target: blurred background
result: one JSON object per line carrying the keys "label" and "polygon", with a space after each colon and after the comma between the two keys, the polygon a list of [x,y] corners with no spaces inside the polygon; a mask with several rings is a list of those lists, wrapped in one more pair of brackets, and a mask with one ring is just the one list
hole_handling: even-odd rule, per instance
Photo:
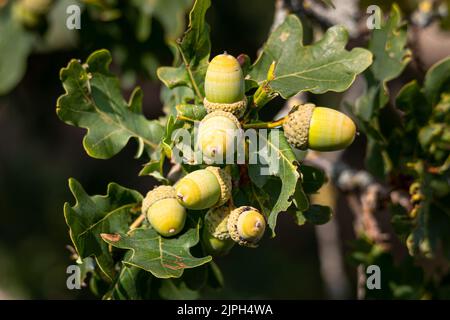
{"label": "blurred background", "polygon": [[[72,261],[67,247],[70,241],[62,210],[64,202],[74,202],[67,185],[68,177],[75,177],[90,194],[104,194],[110,180],[144,193],[156,182],[152,177],[137,177],[143,163],[133,159],[135,146],[132,142],[118,155],[107,161],[90,158],[82,147],[84,130],[66,125],[57,118],[55,111],[56,100],[63,92],[58,72],[73,58],[84,60],[95,49],[108,48],[113,54],[113,72],[120,76],[125,97],[129,96],[134,85],[140,85],[144,92],[143,111],[149,119],[164,115],[160,96],[161,83],[156,80],[156,67],[173,63],[172,48],[166,43],[181,36],[186,27],[187,14],[192,6],[193,0],[126,1],[92,0],[81,1],[65,0],[54,1],[46,0],[0,0],[0,299],[85,299],[94,298],[88,289],[70,291],[66,287],[66,268]],[[290,215],[280,215],[276,239],[265,239],[257,251],[235,247],[227,257],[216,259],[225,277],[226,287],[221,291],[207,291],[202,298],[271,299],[355,298],[356,277],[355,268],[345,262],[349,244],[354,238],[352,216],[343,199],[331,186],[324,191],[336,210],[332,226],[297,226]],[[208,22],[211,27],[212,55],[226,51],[236,56],[246,52],[254,61],[273,24],[276,0],[214,0],[208,15]],[[444,20],[436,22],[414,1],[398,1],[417,34],[414,49],[421,61],[405,71],[402,82],[415,77],[417,68],[426,68],[450,53],[449,33],[443,29]],[[302,19],[305,25],[305,42],[311,41],[316,25],[346,23],[352,36],[349,47],[365,45],[367,37],[362,27],[367,6],[377,1],[335,1],[337,13],[325,16],[326,6],[314,9],[318,1],[292,1],[308,9]],[[365,142],[361,135],[343,155],[356,169],[363,167]],[[339,239],[339,243],[331,243],[331,259],[337,255],[337,265],[318,259],[325,249],[320,247],[321,228]],[[79,5],[82,11],[80,30],[69,30],[65,27],[66,9],[71,4]],[[334,291],[324,284],[324,265],[331,268],[337,287]],[[271,117],[283,107],[283,101],[275,99],[266,117]],[[330,93],[326,98],[338,105],[344,96]],[[382,9],[390,7],[392,1],[378,1]],[[12,21],[21,21],[22,28],[15,28]],[[443,8],[433,13],[446,16]],[[352,90],[360,90],[357,82]]]}

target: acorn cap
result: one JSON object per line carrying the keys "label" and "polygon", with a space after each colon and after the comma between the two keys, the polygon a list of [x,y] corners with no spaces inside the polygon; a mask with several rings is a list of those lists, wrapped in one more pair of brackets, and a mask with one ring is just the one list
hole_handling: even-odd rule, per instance
{"label": "acorn cap", "polygon": [[208,101],[206,97],[204,99],[204,105],[208,113],[210,113],[216,111],[223,111],[231,113],[236,117],[239,119],[243,116],[246,110],[247,104],[247,99],[245,95],[242,100],[232,103],[222,103],[212,102]]}
{"label": "acorn cap", "polygon": [[231,197],[232,183],[230,174],[224,170],[218,167],[209,166],[206,169],[215,175],[219,183],[221,190],[221,195],[219,200],[215,206],[213,207],[218,207],[224,205]]}
{"label": "acorn cap", "polygon": [[[238,243],[239,245],[244,246],[255,248],[258,246],[257,243],[260,239],[264,233],[265,225],[265,220],[262,227],[262,231],[258,237],[251,239],[247,239],[243,238],[239,232],[239,228],[238,223],[240,217],[243,213],[253,211],[260,213],[258,209],[248,206],[243,206],[232,210],[228,219],[227,226],[228,231],[232,240]],[[263,218],[265,216],[261,215]]]}
{"label": "acorn cap", "polygon": [[164,186],[159,186],[148,192],[142,203],[141,211],[143,214],[147,214],[148,209],[155,203],[163,199],[173,198],[176,199],[176,193],[175,189],[171,186],[166,186],[162,185]]}
{"label": "acorn cap", "polygon": [[228,219],[231,211],[229,205],[209,209],[205,216],[205,227],[212,236],[220,240],[225,240],[230,238],[230,236],[227,227]]}
{"label": "acorn cap", "polygon": [[230,119],[235,123],[236,127],[236,129],[241,129],[241,125],[237,117],[230,112],[219,110],[218,110],[207,114],[201,121],[201,123],[205,123],[208,119],[215,117],[221,116],[226,117]]}
{"label": "acorn cap", "polygon": [[315,106],[314,104],[309,103],[307,104],[294,106],[288,116],[287,120],[283,124],[284,133],[289,143],[299,149],[304,150],[308,148],[308,139],[310,123]]}

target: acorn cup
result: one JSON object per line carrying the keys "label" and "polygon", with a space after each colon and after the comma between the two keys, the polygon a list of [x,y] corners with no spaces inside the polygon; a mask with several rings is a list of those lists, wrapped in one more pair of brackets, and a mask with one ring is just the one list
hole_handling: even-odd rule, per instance
{"label": "acorn cup", "polygon": [[179,233],[184,227],[187,213],[185,208],[177,201],[175,189],[170,186],[160,186],[148,192],[142,203],[142,213],[145,214],[152,227],[161,235],[167,237],[173,236]]}
{"label": "acorn cup", "polygon": [[197,210],[201,210],[220,206],[226,203],[231,198],[231,177],[229,173],[218,167],[214,167],[210,166],[205,169],[197,170],[190,173],[181,179],[175,184],[176,196],[180,204],[188,209]]}
{"label": "acorn cup", "polygon": [[258,246],[257,244],[264,234],[266,226],[266,222],[264,216],[255,208],[248,206],[243,206],[233,210],[230,214],[227,223],[227,228],[231,239],[240,245],[254,248]]}
{"label": "acorn cup", "polygon": [[219,256],[227,254],[234,245],[235,243],[230,237],[227,227],[227,224],[230,213],[230,207],[226,205],[219,207],[215,208],[211,208],[206,214],[204,220],[205,224],[203,228],[202,238],[204,246],[208,254],[215,256]]}
{"label": "acorn cup", "polygon": [[310,149],[318,151],[334,151],[346,148],[353,142],[356,132],[356,127],[353,121],[346,115],[340,112],[330,108],[321,107],[317,107],[313,104],[305,104],[293,107],[283,124],[284,133],[289,143],[301,150]]}
{"label": "acorn cup", "polygon": [[241,126],[237,118],[232,113],[221,111],[215,111],[210,113],[201,121],[198,129],[197,142],[197,149],[201,150],[205,162],[209,164],[218,163],[223,163],[226,156],[237,149],[237,144],[235,149],[235,144],[238,140],[239,132],[241,130]]}
{"label": "acorn cup", "polygon": [[245,95],[245,85],[241,67],[237,59],[225,52],[213,58],[209,64],[205,78],[205,92],[204,105],[208,113],[220,110],[232,113],[235,117],[239,118],[243,116],[245,112],[247,104],[247,99]]}

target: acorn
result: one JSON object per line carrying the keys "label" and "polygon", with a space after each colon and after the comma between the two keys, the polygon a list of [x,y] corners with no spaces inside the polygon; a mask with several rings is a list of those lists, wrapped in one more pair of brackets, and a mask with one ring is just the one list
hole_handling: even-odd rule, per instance
{"label": "acorn", "polygon": [[317,107],[313,104],[298,105],[293,107],[283,124],[284,134],[289,142],[297,148],[302,150],[309,149],[320,151],[336,151],[347,147],[353,142],[356,132],[356,127],[353,121],[346,115],[340,112],[330,108],[321,107]]}
{"label": "acorn", "polygon": [[210,233],[209,232],[207,228],[205,227],[204,229],[203,227],[202,240],[205,249],[208,254],[215,256],[222,256],[227,254],[231,249],[234,245],[235,243],[233,240],[229,239],[221,240],[215,237]]}
{"label": "acorn", "polygon": [[264,234],[266,225],[265,217],[256,209],[252,207],[248,206],[242,206],[232,211],[228,219],[227,226],[228,231],[232,240],[236,242],[242,246],[253,247],[257,247],[257,244]]}
{"label": "acorn", "polygon": [[215,111],[210,113],[201,121],[198,129],[197,142],[197,148],[202,151],[203,156],[206,163],[222,163],[228,152],[229,152],[238,148],[233,148],[235,142],[238,135],[238,130],[241,130],[241,126],[237,118],[231,113],[223,111]]}
{"label": "acorn", "polygon": [[178,202],[175,189],[171,186],[160,186],[148,192],[142,203],[142,213],[145,214],[152,227],[161,235],[167,237],[173,236],[179,233],[184,228],[187,213],[185,208]]}
{"label": "acorn", "polygon": [[241,67],[237,59],[225,52],[213,58],[209,64],[205,78],[205,91],[204,106],[208,112],[213,112],[219,110],[229,112],[236,116],[238,118],[242,117],[245,112],[247,104],[247,99],[245,95],[245,86],[243,74]]}
{"label": "acorn", "polygon": [[226,203],[231,198],[231,177],[229,173],[220,168],[210,166],[205,169],[197,170],[190,173],[178,181],[175,186],[176,196],[181,205],[189,209],[196,210],[201,210],[220,206]]}
{"label": "acorn", "polygon": [[227,205],[223,206],[209,209],[205,216],[204,220],[205,224],[203,230],[203,241],[206,251],[210,254],[215,256],[219,256],[227,254],[232,247],[234,246],[235,242],[230,239],[230,235],[227,228],[228,219],[231,211],[230,207]]}
{"label": "acorn", "polygon": [[225,240],[230,238],[230,235],[228,231],[227,225],[229,216],[230,216],[231,210],[227,204],[223,206],[209,209],[204,218],[205,223],[205,227],[212,236],[220,240]]}

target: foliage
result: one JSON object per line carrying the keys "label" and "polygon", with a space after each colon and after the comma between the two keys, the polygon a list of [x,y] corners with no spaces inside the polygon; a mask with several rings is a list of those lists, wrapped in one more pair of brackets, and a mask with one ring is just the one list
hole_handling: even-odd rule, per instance
{"label": "foliage", "polygon": [[[158,65],[162,55],[170,54],[170,50],[165,43],[176,39],[182,34],[185,21],[185,13],[192,4],[194,0],[166,0],[146,1],[138,0],[128,1],[72,0],[39,1],[31,10],[21,3],[24,1],[7,1],[0,2],[0,31],[2,35],[0,43],[0,95],[6,94],[15,87],[22,78],[25,72],[29,55],[35,52],[50,52],[72,48],[80,42],[82,50],[89,51],[102,46],[112,50],[127,78],[122,80],[122,86],[129,86],[134,84],[136,76],[140,75],[149,78],[155,78]],[[64,27],[68,16],[65,9],[70,5],[78,5],[82,11],[81,21],[82,25],[81,29],[70,30]],[[165,36],[160,38],[160,28]],[[96,30],[95,35],[90,30]],[[152,34],[152,28],[156,29]]]}
{"label": "foliage", "polygon": [[[399,9],[394,5],[390,16],[380,30],[375,30],[368,45],[374,54],[374,63],[366,74],[368,85],[366,92],[355,104],[354,111],[360,122],[360,127],[367,134],[368,142],[366,166],[375,174],[388,180],[394,189],[408,189],[412,208],[409,212],[399,205],[391,205],[392,223],[398,235],[408,249],[411,256],[418,260],[424,270],[436,275],[440,267],[445,268],[450,258],[450,243],[448,233],[450,226],[450,210],[447,204],[450,200],[449,177],[450,126],[449,109],[450,59],[446,58],[433,66],[426,74],[422,85],[415,79],[405,85],[394,99],[390,99],[387,82],[399,76],[410,60],[410,53],[406,46],[406,25],[402,23]],[[404,285],[389,283],[390,292],[386,292],[384,298],[419,298],[423,295],[430,297],[445,297],[438,287],[445,287],[448,280],[440,276],[432,281],[427,277],[410,278]],[[414,267],[414,260],[410,260],[401,266],[394,266],[391,255],[385,250],[381,250],[381,256],[389,260],[389,268],[396,272],[410,272]]]}

